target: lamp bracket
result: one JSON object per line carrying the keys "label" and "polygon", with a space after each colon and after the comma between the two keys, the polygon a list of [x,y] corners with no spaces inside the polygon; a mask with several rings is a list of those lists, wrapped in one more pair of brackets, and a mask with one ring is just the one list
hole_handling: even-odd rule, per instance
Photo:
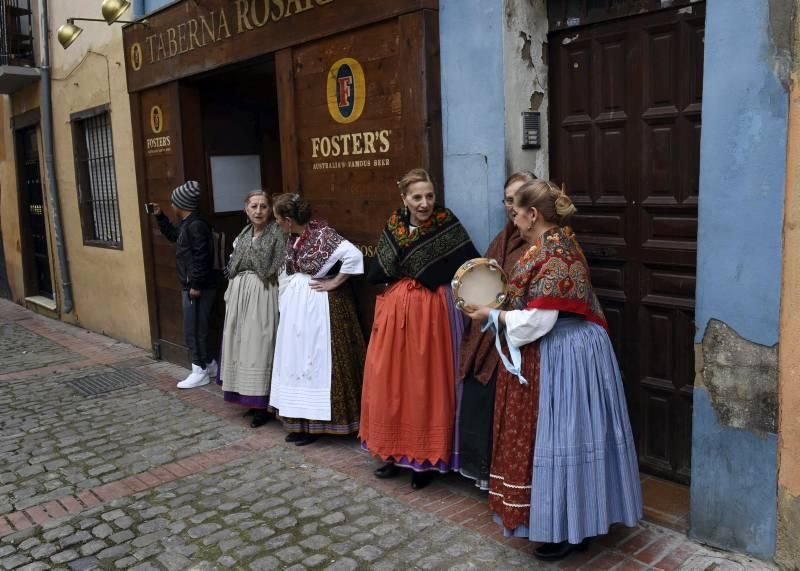
{"label": "lamp bracket", "polygon": [[[105,19],[89,18],[75,17],[71,17],[66,19],[67,23],[72,24],[76,21],[101,22],[107,23]],[[144,20],[133,21],[121,20],[117,20],[112,23],[127,24],[138,24],[148,26],[148,22],[145,18]]]}

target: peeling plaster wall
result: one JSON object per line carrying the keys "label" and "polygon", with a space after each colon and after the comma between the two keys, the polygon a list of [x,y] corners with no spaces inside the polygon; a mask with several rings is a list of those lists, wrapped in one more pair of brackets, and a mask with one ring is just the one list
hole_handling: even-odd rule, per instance
{"label": "peeling plaster wall", "polygon": [[[725,322],[747,339],[765,345],[774,345],[778,340],[780,279],[763,279],[774,275],[781,262],[782,206],[785,175],[788,99],[784,76],[775,72],[784,66],[775,58],[775,48],[771,40],[770,3],[746,0],[709,1],[706,22],[698,245],[697,308],[696,312],[697,342],[701,341],[709,320],[713,318]],[[758,228],[757,252],[753,234],[742,228]]]}
{"label": "peeling plaster wall", "polygon": [[788,105],[787,44],[792,13],[789,3],[776,1],[720,0],[708,2],[705,41],[703,125],[701,151],[696,310],[698,367],[694,399],[692,447],[691,536],[715,546],[740,551],[767,559],[775,556],[777,508],[777,367],[784,188]]}
{"label": "peeling plaster wall", "polygon": [[443,129],[444,175],[446,202],[464,224],[478,249],[483,252],[505,222],[505,212],[501,204],[502,188],[506,175],[503,85],[503,20],[502,3],[497,0],[440,0],[441,89]]}
{"label": "peeling plaster wall", "polygon": [[800,353],[797,349],[800,336],[800,16],[800,0],[795,0],[793,55],[790,80],[791,92],[790,97],[788,151],[785,204],[783,270],[783,281],[781,305],[780,345],[787,350],[779,351],[779,400],[780,404],[779,429],[778,524],[776,563],[787,569],[800,569],[800,413]]}
{"label": "peeling plaster wall", "polygon": [[[549,178],[548,127],[548,95],[547,38],[548,26],[546,0],[505,0],[503,38],[506,150],[506,170],[508,174],[521,170],[531,170],[540,178]],[[541,149],[521,149],[522,129],[521,112],[527,110],[540,112],[541,124]]]}

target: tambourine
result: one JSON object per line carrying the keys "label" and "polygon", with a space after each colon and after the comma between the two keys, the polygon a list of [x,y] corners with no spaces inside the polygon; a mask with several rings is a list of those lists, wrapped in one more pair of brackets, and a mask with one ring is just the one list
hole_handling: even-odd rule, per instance
{"label": "tambourine", "polygon": [[505,301],[507,297],[507,278],[502,268],[496,260],[487,258],[475,258],[464,263],[456,272],[451,283],[456,305],[459,309],[463,309],[465,305],[483,305],[494,309],[500,307]]}

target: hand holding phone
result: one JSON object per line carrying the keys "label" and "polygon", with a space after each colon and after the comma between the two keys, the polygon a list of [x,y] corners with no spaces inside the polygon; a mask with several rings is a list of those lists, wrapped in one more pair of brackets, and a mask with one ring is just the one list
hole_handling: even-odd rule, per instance
{"label": "hand holding phone", "polygon": [[145,203],[144,205],[146,213],[150,215],[158,215],[161,213],[161,209],[157,203]]}

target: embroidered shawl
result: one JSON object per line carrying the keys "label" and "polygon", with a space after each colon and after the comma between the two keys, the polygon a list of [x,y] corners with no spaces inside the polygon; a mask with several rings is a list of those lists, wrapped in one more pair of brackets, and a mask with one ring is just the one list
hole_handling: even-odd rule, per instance
{"label": "embroidered shawl", "polygon": [[302,273],[314,276],[319,272],[337,248],[345,239],[326,223],[326,221],[319,219],[313,219],[308,222],[302,235],[297,239],[293,236],[288,237],[286,249],[286,274]]}
{"label": "embroidered shawl", "polygon": [[512,309],[553,309],[580,315],[586,319],[607,328],[607,323],[600,305],[591,285],[589,269],[586,259],[571,228],[566,227],[549,230],[520,258],[509,281],[509,304]]}
{"label": "embroidered shawl", "polygon": [[[471,321],[463,338],[459,355],[458,379],[463,379],[471,373],[481,384],[487,384],[494,375],[499,363],[499,356],[495,349],[494,336],[491,332],[482,333],[481,328],[483,324],[478,321]],[[514,267],[527,248],[527,244],[513,223],[509,221],[504,228],[492,242],[486,252],[485,257],[497,260],[508,276],[512,275]]]}
{"label": "embroidered shawl", "polygon": [[379,239],[377,250],[377,259],[368,273],[368,280],[372,283],[382,283],[408,277],[418,280],[426,288],[434,290],[439,286],[450,282],[457,269],[466,261],[479,256],[466,231],[457,218],[448,208],[436,207],[431,217],[424,223],[412,230],[408,214],[399,209],[391,215]]}
{"label": "embroidered shawl", "polygon": [[252,224],[247,224],[234,242],[234,249],[228,264],[228,276],[231,280],[241,271],[249,270],[254,271],[265,284],[274,283],[285,262],[285,237],[276,222],[272,221],[266,227],[261,235],[253,239],[254,231]]}

